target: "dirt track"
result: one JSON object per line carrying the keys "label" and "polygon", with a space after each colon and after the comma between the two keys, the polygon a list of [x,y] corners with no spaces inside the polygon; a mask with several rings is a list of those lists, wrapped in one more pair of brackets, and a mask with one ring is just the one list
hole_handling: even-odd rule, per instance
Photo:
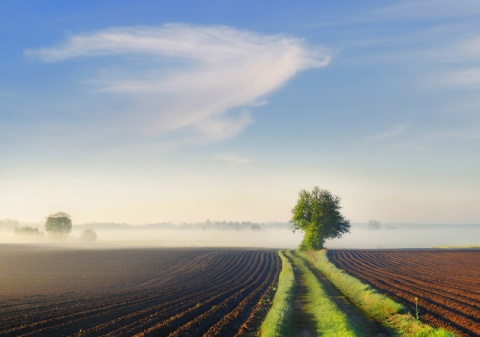
{"label": "dirt track", "polygon": [[480,251],[428,251],[396,250],[388,251],[378,250],[372,251],[358,250],[329,250],[328,255],[329,259],[338,267],[345,270],[350,274],[370,284],[381,291],[404,304],[415,315],[415,298],[418,298],[419,313],[420,319],[435,326],[447,328],[460,336],[480,336]]}
{"label": "dirt track", "polygon": [[256,314],[260,307],[259,303],[273,285],[280,269],[280,261],[275,251],[183,249],[171,250],[152,249],[138,250],[73,251],[69,250],[21,250],[14,253],[4,246],[0,248],[0,285],[0,335],[27,336],[103,335],[108,336],[227,336],[248,335],[258,319]]}

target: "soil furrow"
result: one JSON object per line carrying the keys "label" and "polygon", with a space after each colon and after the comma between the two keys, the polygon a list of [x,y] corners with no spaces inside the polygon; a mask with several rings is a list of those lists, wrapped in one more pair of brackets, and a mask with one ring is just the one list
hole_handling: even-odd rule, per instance
{"label": "soil furrow", "polygon": [[[82,285],[82,292],[62,294],[61,289],[54,289],[49,285],[50,293],[25,297],[29,289],[40,283],[35,278],[23,279],[22,296],[14,296],[20,285],[4,283],[6,289],[13,288],[12,296],[6,291],[0,310],[0,335],[31,336],[103,335],[120,336],[130,336],[143,331],[158,335],[160,327],[168,326],[165,332],[173,332],[196,320],[200,322],[203,333],[213,326],[232,328],[237,333],[241,325],[254,316],[258,303],[265,293],[277,279],[280,267],[279,259],[275,251],[243,250],[239,249],[193,250],[142,249],[144,250],[82,252],[78,255],[69,251],[67,255],[78,263],[85,263],[78,267],[92,277],[86,280],[91,283]],[[31,256],[39,266],[49,263],[56,254],[62,255],[63,251],[36,255],[33,249],[24,253],[23,259]],[[67,259],[59,258],[60,263],[50,268],[59,270],[56,274],[73,280],[76,271],[69,267]],[[94,275],[88,260],[82,261],[83,256],[93,256],[97,259],[92,267],[101,274]],[[239,317],[235,323],[219,322],[225,317]],[[112,286],[106,291],[100,291],[97,282]],[[112,264],[112,260],[120,270],[108,267],[102,267],[102,263]],[[13,260],[9,268],[15,272],[16,264]],[[62,286],[63,278],[57,281]],[[24,269],[18,273],[27,273]],[[206,321],[198,320],[202,316]],[[70,268],[69,273],[63,271]]]}
{"label": "soil furrow", "polygon": [[480,336],[480,307],[479,303],[480,251],[416,251],[412,250],[358,251],[343,251],[331,250],[328,254],[332,262],[352,275],[368,283],[404,304],[413,313],[418,312],[421,319],[435,326],[446,328],[461,336]]}

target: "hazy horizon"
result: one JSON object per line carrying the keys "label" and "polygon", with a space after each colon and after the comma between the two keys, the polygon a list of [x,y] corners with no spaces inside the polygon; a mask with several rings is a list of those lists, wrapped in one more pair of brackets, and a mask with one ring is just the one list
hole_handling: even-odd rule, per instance
{"label": "hazy horizon", "polygon": [[[13,230],[9,230],[0,228],[0,244],[13,243],[60,244],[64,247],[78,248],[78,245],[90,248],[175,247],[222,247],[279,248],[297,248],[302,239],[302,232],[298,231],[293,233],[287,223],[272,225],[249,223],[240,229],[229,228],[228,222],[221,230],[215,227],[207,228],[201,226],[207,223],[178,225],[152,228],[145,226],[125,225],[121,227],[116,227],[111,224],[104,224],[95,223],[74,225],[71,233],[68,238],[62,241],[52,241],[44,237],[39,238],[25,237],[14,235]],[[328,248],[370,249],[407,248],[430,248],[442,246],[458,247],[465,246],[479,246],[480,224],[475,225],[395,224],[371,224],[367,223],[359,224],[354,223],[351,228],[351,232],[338,239],[328,240],[325,245]],[[79,239],[84,229],[93,229],[98,236],[96,242],[83,242]],[[42,231],[43,227],[39,225],[38,229]]]}

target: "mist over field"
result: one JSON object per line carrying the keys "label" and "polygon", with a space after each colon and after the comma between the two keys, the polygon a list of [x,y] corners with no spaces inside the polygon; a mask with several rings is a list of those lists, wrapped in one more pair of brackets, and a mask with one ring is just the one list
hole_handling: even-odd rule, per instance
{"label": "mist over field", "polygon": [[[0,243],[35,243],[47,244],[52,243],[66,245],[96,247],[100,248],[117,247],[241,247],[264,248],[296,248],[300,243],[304,234],[298,231],[293,233],[288,223],[264,224],[246,222],[242,223],[228,222],[207,222],[200,224],[190,224],[174,225],[169,223],[138,226],[123,224],[95,223],[75,225],[68,238],[62,241],[53,241],[47,237],[43,236],[19,235],[14,233],[14,228],[27,225],[36,228],[43,232],[43,224],[22,224],[18,222],[8,222],[4,220],[0,225]],[[351,233],[346,234],[341,238],[326,241],[326,248],[428,248],[442,246],[479,246],[480,225],[388,224],[378,223],[352,224]],[[81,240],[82,234],[86,229],[95,231],[97,238],[94,242],[85,242]]]}
{"label": "mist over field", "polygon": [[367,224],[352,224],[351,234],[346,234],[343,238],[331,240],[326,242],[326,248],[370,248],[374,249],[379,248],[429,248],[443,246],[478,246],[480,243],[480,225],[441,225],[419,224],[396,224],[384,225],[380,228],[372,228]]}

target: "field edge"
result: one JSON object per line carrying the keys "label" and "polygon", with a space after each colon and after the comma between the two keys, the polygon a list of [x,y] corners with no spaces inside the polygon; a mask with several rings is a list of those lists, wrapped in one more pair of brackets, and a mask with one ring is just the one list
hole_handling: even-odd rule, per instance
{"label": "field edge", "polygon": [[399,336],[414,337],[456,337],[455,333],[439,328],[435,328],[418,320],[407,311],[402,304],[395,302],[390,298],[381,294],[374,288],[362,282],[358,279],[339,269],[329,260],[325,250],[319,251],[308,251],[300,252],[300,255],[323,274],[349,301],[355,305],[367,315],[380,323],[386,327],[395,330]]}

